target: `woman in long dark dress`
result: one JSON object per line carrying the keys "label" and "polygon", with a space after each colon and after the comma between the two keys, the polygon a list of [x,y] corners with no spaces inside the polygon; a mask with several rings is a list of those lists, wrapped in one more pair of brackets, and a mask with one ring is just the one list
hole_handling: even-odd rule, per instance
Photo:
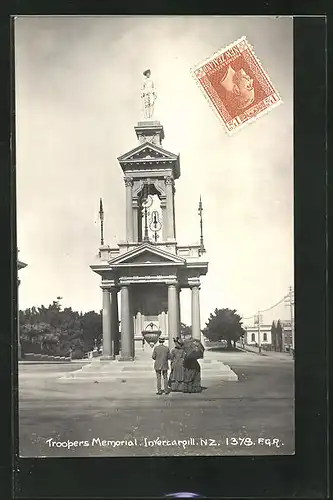
{"label": "woman in long dark dress", "polygon": [[201,368],[199,363],[197,359],[198,357],[202,358],[203,356],[204,348],[202,344],[195,340],[191,340],[188,344],[184,346],[185,353],[184,360],[184,388],[183,393],[197,393],[202,391],[201,380]]}
{"label": "woman in long dark dress", "polygon": [[183,393],[197,393],[202,391],[201,382],[201,370],[200,365],[196,359],[184,359],[184,386]]}
{"label": "woman in long dark dress", "polygon": [[174,339],[175,346],[171,352],[171,370],[169,378],[169,387],[172,392],[183,392],[184,382],[184,368],[183,364],[184,358],[184,350],[182,341],[179,338]]}

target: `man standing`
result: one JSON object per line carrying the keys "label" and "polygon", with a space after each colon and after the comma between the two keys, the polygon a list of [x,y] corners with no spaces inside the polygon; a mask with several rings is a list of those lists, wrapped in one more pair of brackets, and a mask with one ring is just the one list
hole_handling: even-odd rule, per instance
{"label": "man standing", "polygon": [[161,375],[163,375],[164,385],[164,393],[169,394],[167,373],[169,368],[168,360],[170,359],[170,352],[169,348],[162,344],[164,343],[164,338],[159,338],[159,345],[154,348],[152,355],[152,359],[155,360],[154,364],[154,368],[156,373],[157,381],[157,394],[159,395],[163,394],[161,386]]}

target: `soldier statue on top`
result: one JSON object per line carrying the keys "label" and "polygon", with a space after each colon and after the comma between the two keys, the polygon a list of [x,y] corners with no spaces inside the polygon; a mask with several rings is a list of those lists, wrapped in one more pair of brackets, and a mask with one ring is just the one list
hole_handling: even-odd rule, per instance
{"label": "soldier statue on top", "polygon": [[152,70],[148,69],[143,72],[144,77],[145,77],[143,85],[141,92],[141,96],[143,105],[143,113],[144,119],[152,119],[154,112],[154,107],[157,96],[156,90],[155,89],[155,85],[152,79],[150,78]]}

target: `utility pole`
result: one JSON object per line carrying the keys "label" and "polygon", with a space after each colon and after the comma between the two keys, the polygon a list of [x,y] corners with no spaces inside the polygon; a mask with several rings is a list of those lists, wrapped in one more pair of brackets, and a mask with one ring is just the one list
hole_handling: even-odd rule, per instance
{"label": "utility pole", "polygon": [[291,328],[291,334],[292,350],[292,354],[294,354],[295,347],[294,332],[294,317],[293,310],[294,302],[293,291],[292,287],[289,287],[289,304],[290,308]]}
{"label": "utility pole", "polygon": [[290,307],[290,317],[291,337],[291,354],[295,355],[294,354],[295,348],[294,319],[293,309],[294,305],[294,294],[293,289],[290,285],[288,296],[287,294],[285,305]]}
{"label": "utility pole", "polygon": [[260,322],[260,312],[258,309],[258,345],[259,353],[261,353],[261,339]]}

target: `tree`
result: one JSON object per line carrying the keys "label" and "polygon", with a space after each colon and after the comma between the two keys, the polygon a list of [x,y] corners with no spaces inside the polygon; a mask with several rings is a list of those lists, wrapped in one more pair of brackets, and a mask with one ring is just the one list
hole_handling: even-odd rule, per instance
{"label": "tree", "polygon": [[99,314],[94,311],[89,311],[82,316],[82,328],[83,336],[82,336],[84,344],[84,350],[88,351],[94,348],[94,340],[97,339],[97,344],[100,345],[102,338],[102,316],[100,312]]}
{"label": "tree", "polygon": [[236,310],[232,310],[227,308],[223,309],[219,309],[215,308],[214,313],[211,313],[203,333],[211,341],[217,341],[226,340],[230,349],[232,346],[232,340],[234,343],[234,347],[237,340],[246,333],[242,326],[241,317],[236,312]]}
{"label": "tree", "polygon": [[45,344],[46,343],[47,345],[51,331],[50,325],[44,322],[36,323],[32,322],[32,323],[25,322],[27,323],[20,325],[21,335],[21,340],[23,352],[43,353]]}
{"label": "tree", "polygon": [[57,300],[50,304],[47,308],[43,305],[38,308],[34,307],[19,312],[20,316],[21,343],[23,353],[31,352],[45,354],[67,355],[71,352],[76,357],[82,357],[84,353],[93,348],[95,338],[100,345],[102,336],[102,325],[101,314],[91,311],[84,314],[74,311],[69,307],[62,308],[59,301],[62,297],[57,297]]}

